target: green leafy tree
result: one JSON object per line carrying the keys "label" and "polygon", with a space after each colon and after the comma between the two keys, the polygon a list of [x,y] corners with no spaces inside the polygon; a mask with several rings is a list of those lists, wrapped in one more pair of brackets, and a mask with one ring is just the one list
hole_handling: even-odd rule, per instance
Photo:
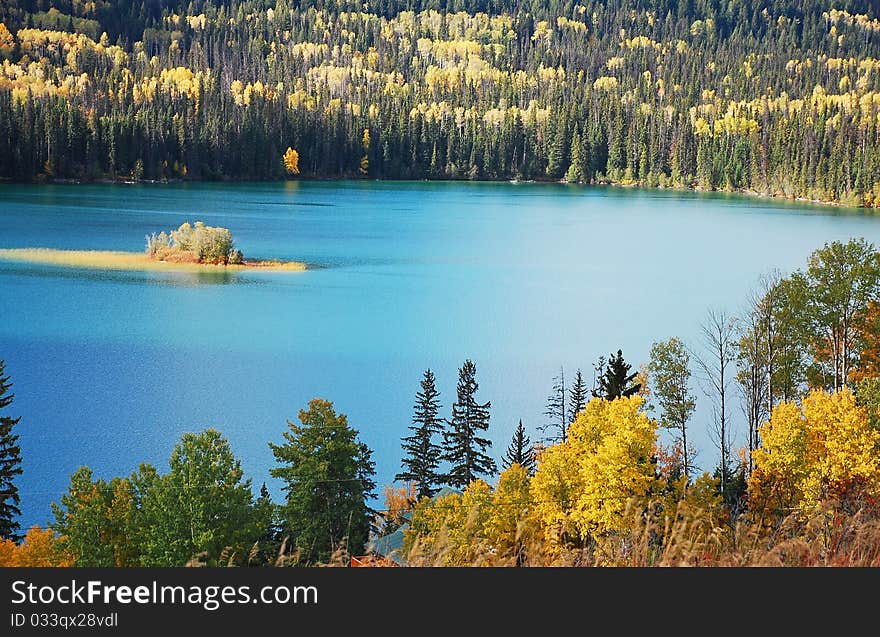
{"label": "green leafy tree", "polygon": [[611,400],[622,397],[629,397],[638,393],[641,388],[641,383],[633,382],[637,378],[638,372],[630,373],[631,365],[625,362],[622,354],[622,350],[618,350],[616,354],[612,354],[606,364],[601,357],[596,369],[600,374],[597,379],[597,387],[593,392],[593,396]]}
{"label": "green leafy tree", "polygon": [[308,563],[326,562],[334,551],[343,545],[351,555],[362,553],[369,534],[372,514],[367,500],[374,497],[374,466],[369,448],[358,440],[358,432],[349,425],[345,414],[336,414],[332,402],[316,398],[310,401],[308,410],[299,410],[299,424],[288,421],[288,430],[283,435],[285,442],[280,445],[268,443],[279,466],[270,471],[271,475],[284,481],[286,500],[280,507],[282,531],[301,553],[301,558]]}
{"label": "green leafy tree", "polygon": [[434,440],[435,435],[442,434],[443,428],[443,419],[438,416],[440,408],[439,393],[436,388],[434,373],[429,369],[424,372],[420,390],[416,395],[416,402],[414,408],[413,425],[409,427],[413,434],[403,438],[403,448],[405,455],[402,461],[402,471],[395,476],[395,480],[407,482],[415,482],[417,486],[417,497],[432,497],[437,491],[437,485],[443,480],[438,470],[441,453],[441,448]]}
{"label": "green leafy tree", "polygon": [[696,407],[696,400],[690,389],[690,357],[684,343],[679,339],[674,337],[662,342],[655,342],[651,348],[648,369],[651,376],[652,393],[662,412],[662,424],[665,428],[674,430],[681,453],[682,471],[685,477],[690,478],[691,454],[687,441],[687,425]]}
{"label": "green leafy tree", "polygon": [[170,455],[168,474],[159,475],[150,467],[143,467],[139,475],[133,479],[141,495],[138,517],[138,531],[143,552],[142,561],[143,566],[181,566],[195,559],[209,564],[245,563],[252,547],[269,522],[257,517],[250,479],[244,479],[239,460],[233,454],[228,441],[216,430],[208,429],[199,433],[185,433]]}
{"label": "green leafy tree", "polygon": [[765,297],[766,309],[764,315],[766,326],[765,333],[768,364],[768,410],[772,410],[779,400],[786,401],[795,400],[803,390],[807,381],[811,344],[811,329],[807,323],[807,308],[809,291],[804,277],[796,273],[790,277],[781,279],[770,288]]}
{"label": "green leafy tree", "polygon": [[74,557],[76,566],[87,567],[127,567],[140,565],[140,544],[137,538],[138,526],[143,522],[137,518],[136,503],[138,499],[133,481],[123,478],[113,478],[109,483],[103,479],[93,479],[92,469],[83,465],[71,477],[67,491],[61,496],[60,502],[51,504],[55,519],[54,529],[59,533],[61,547]]}
{"label": "green leafy tree", "polygon": [[20,514],[20,498],[18,488],[15,482],[15,477],[22,474],[21,461],[21,451],[18,442],[19,437],[14,432],[14,427],[20,422],[20,418],[13,418],[2,412],[12,404],[15,395],[10,392],[12,384],[9,377],[5,375],[5,361],[0,360],[0,537],[14,541],[20,541],[22,537],[19,533],[20,525],[17,518]]}
{"label": "green leafy tree", "polygon": [[865,378],[859,382],[856,388],[856,397],[858,403],[866,408],[870,425],[876,430],[880,430],[880,378]]}
{"label": "green leafy tree", "polygon": [[488,429],[489,423],[491,402],[477,403],[475,396],[479,386],[476,380],[476,365],[467,359],[459,370],[459,378],[457,388],[457,399],[452,408],[452,414],[448,428],[444,433],[444,459],[450,463],[450,468],[445,481],[454,488],[463,489],[480,476],[494,474],[497,470],[495,462],[486,452],[491,446],[491,441],[478,435]]}
{"label": "green leafy tree", "polygon": [[520,420],[512,438],[511,442],[502,460],[502,469],[507,469],[516,464],[523,468],[530,475],[534,473],[536,462],[533,444],[525,431],[522,420]]}
{"label": "green leafy tree", "polygon": [[849,384],[851,370],[858,361],[858,335],[859,321],[868,314],[869,305],[880,298],[880,256],[873,245],[861,238],[842,243],[834,240],[812,254],[806,271],[795,275],[804,277],[807,293],[805,322],[814,338],[813,353],[815,364],[812,384],[836,391]]}

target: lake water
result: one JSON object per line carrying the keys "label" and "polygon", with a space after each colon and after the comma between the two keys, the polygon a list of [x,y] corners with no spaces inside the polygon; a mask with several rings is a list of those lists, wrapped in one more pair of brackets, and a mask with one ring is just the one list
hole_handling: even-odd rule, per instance
{"label": "lake water", "polygon": [[[677,335],[697,349],[700,323],[710,306],[738,311],[760,275],[773,267],[790,272],[826,241],[861,236],[880,243],[880,220],[862,212],[722,195],[532,184],[357,182],[195,185],[0,185],[0,247],[142,250],[146,233],[173,228],[187,220],[229,227],[246,256],[307,261],[313,269],[303,273],[253,273],[224,276],[153,273],[112,273],[0,262],[0,355],[13,379],[16,398],[9,414],[19,416],[25,473],[19,479],[24,525],[47,522],[73,471],[87,463],[102,478],[128,474],[144,461],[163,467],[180,434],[213,426],[225,433],[257,489],[264,480],[276,496],[281,490],[268,473],[274,461],[266,442],[280,442],[286,424],[313,396],[331,399],[374,451],[380,487],[399,469],[400,440],[410,422],[412,403],[424,368],[435,369],[445,414],[454,398],[458,367],[467,357],[476,362],[480,401],[492,400],[490,437],[499,460],[520,417],[535,440],[553,377],[563,365],[568,376],[581,366],[591,383],[595,359],[621,348],[634,367],[645,360],[652,342]],[[706,433],[709,405],[697,388],[701,403],[691,428],[702,468],[712,469],[717,457]]]}

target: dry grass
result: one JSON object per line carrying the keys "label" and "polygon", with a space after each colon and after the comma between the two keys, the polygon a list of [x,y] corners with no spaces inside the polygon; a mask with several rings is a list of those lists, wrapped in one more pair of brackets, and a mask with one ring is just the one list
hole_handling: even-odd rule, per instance
{"label": "dry grass", "polygon": [[472,547],[469,560],[449,561],[450,554],[462,552],[452,543],[448,534],[442,533],[429,543],[417,539],[406,558],[409,566],[426,567],[449,565],[464,566],[539,566],[700,567],[788,566],[801,567],[880,567],[880,512],[864,510],[849,514],[842,514],[837,502],[826,502],[808,520],[796,514],[769,523],[742,516],[737,522],[720,521],[697,509],[691,509],[681,502],[674,512],[665,514],[653,507],[633,507],[627,512],[628,522],[626,531],[588,540],[581,546],[559,546],[541,537],[523,538],[519,556],[500,553],[479,538]]}
{"label": "dry grass", "polygon": [[249,260],[239,265],[217,265],[197,263],[171,262],[155,260],[143,253],[89,250],[63,250],[43,248],[24,248],[22,249],[0,249],[0,260],[24,262],[75,268],[83,268],[103,270],[177,272],[231,272],[256,270],[265,271],[304,271],[307,264],[300,262],[289,262]]}
{"label": "dry grass", "polygon": [[[664,513],[657,507],[631,506],[627,512],[628,523],[626,531],[591,539],[580,546],[558,544],[532,532],[527,521],[518,524],[517,540],[511,550],[499,550],[477,534],[465,548],[444,529],[430,541],[417,537],[405,557],[408,567],[470,566],[475,567],[843,567],[880,567],[880,511],[864,509],[850,514],[842,514],[837,502],[825,502],[807,520],[796,514],[771,522],[751,520],[745,515],[732,525],[682,503],[672,512]],[[245,561],[248,566],[297,566],[348,567],[353,561],[343,540],[325,563],[310,564],[304,561],[299,550],[287,551],[288,538],[284,538],[276,555],[262,555],[256,543]],[[242,565],[240,557],[227,548],[219,557],[219,565]],[[361,567],[389,567],[389,560],[368,558],[357,560]],[[185,566],[206,566],[206,553],[194,557]]]}

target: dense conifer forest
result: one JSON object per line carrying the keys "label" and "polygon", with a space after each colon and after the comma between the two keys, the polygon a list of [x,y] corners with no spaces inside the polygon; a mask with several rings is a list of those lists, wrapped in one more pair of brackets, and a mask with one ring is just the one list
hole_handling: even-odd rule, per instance
{"label": "dense conifer forest", "polygon": [[[871,2],[815,0],[583,0],[579,1],[443,0],[291,1],[283,0],[9,0],[0,4],[0,178],[19,181],[55,179],[273,179],[294,173],[309,178],[524,179],[741,190],[866,206],[880,205],[880,63],[880,23]],[[282,160],[288,148],[297,152],[295,172]]]}

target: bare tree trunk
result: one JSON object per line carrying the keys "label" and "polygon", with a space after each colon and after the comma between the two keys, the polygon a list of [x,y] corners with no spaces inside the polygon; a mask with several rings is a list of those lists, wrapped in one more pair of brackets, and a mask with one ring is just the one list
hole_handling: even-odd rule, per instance
{"label": "bare tree trunk", "polygon": [[690,481],[690,472],[686,431],[686,423],[682,423],[681,429],[683,453],[683,470],[687,485]]}
{"label": "bare tree trunk", "polygon": [[714,309],[709,311],[701,327],[705,346],[708,354],[695,357],[702,372],[706,386],[703,390],[716,401],[714,428],[710,430],[720,454],[720,476],[722,493],[726,489],[730,452],[730,434],[727,416],[727,395],[730,378],[730,365],[735,361],[735,320],[724,311]]}

